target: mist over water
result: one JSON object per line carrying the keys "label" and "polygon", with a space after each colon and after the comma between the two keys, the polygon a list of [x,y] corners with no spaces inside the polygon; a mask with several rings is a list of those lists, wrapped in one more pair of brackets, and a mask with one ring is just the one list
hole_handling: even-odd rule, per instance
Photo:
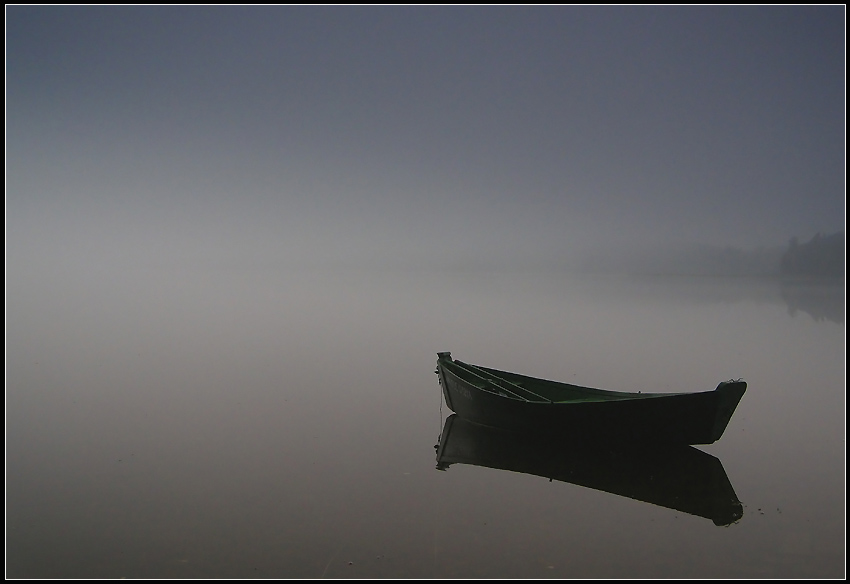
{"label": "mist over water", "polygon": [[[845,278],[790,277],[779,270],[790,246],[844,230],[844,8],[462,8],[7,7],[6,346],[7,575],[11,577],[841,577],[844,572]],[[549,379],[621,391],[705,391],[730,378],[745,378],[749,387],[721,441],[699,449],[717,458],[743,508],[743,518],[724,528],[701,517],[564,481],[470,464],[436,470],[435,450],[449,413],[433,372],[438,350],[473,363]]]}

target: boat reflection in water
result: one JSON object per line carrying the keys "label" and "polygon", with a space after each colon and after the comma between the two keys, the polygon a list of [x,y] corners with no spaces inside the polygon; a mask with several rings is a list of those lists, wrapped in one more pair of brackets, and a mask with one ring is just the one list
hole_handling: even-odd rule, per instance
{"label": "boat reflection in water", "polygon": [[476,424],[452,414],[446,420],[437,448],[437,470],[447,470],[451,464],[467,464],[540,476],[618,495],[710,519],[718,526],[728,525],[742,518],[743,508],[731,485],[720,461],[716,458],[691,446],[616,448],[577,448],[575,444]]}

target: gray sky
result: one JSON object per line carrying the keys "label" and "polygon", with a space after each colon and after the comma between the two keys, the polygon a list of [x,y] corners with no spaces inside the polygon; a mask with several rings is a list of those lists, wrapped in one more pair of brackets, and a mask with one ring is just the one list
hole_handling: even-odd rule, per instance
{"label": "gray sky", "polygon": [[310,259],[345,262],[369,258],[402,259],[553,257],[612,243],[630,246],[642,241],[685,241],[749,247],[783,245],[790,239],[845,228],[845,7],[375,7],[6,7],[7,245],[15,257],[105,254],[131,261],[161,257],[222,257],[234,261]]}

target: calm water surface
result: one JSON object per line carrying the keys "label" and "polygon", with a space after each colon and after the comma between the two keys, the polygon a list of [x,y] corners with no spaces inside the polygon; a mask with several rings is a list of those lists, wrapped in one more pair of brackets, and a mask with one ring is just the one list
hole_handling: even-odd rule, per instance
{"label": "calm water surface", "polygon": [[[843,577],[845,573],[845,347],[844,286],[783,286],[772,280],[689,278],[638,278],[522,273],[426,273],[241,269],[215,266],[195,269],[17,269],[7,285],[7,577],[215,577],[228,578],[553,577]],[[435,449],[448,414],[434,372],[437,351],[449,351],[460,360],[541,377],[624,391],[703,391],[731,378],[744,378],[750,386],[720,442],[698,448],[718,459],[744,509],[742,518],[725,527],[709,519],[563,481],[466,463],[437,471]]]}

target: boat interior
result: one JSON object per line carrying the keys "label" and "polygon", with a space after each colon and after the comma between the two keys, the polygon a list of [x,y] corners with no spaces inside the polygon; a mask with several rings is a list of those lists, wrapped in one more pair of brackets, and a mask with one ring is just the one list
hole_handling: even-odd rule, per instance
{"label": "boat interior", "polygon": [[448,362],[444,361],[441,363],[466,382],[479,388],[506,397],[530,402],[551,403],[563,403],[611,401],[649,398],[672,395],[670,394],[632,393],[603,390],[559,382],[540,379],[469,364],[456,360]]}

